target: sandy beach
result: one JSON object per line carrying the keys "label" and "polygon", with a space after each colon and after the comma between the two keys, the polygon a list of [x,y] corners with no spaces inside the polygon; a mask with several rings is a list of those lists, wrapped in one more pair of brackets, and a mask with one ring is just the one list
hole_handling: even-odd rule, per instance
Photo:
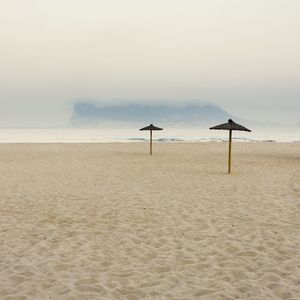
{"label": "sandy beach", "polygon": [[17,299],[126,299],[130,300],[145,299],[263,299],[300,299],[300,143],[233,143],[232,174],[227,176],[227,143],[154,143],[154,156],[148,156],[149,147],[148,143],[116,143],[112,144],[0,144],[0,188],[0,299],[8,300]]}

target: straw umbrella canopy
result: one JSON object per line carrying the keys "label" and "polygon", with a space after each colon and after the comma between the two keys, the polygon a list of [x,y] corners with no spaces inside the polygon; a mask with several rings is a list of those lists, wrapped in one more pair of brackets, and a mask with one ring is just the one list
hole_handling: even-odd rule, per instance
{"label": "straw umbrella canopy", "polygon": [[243,126],[234,122],[232,119],[229,119],[227,123],[221,124],[210,128],[208,129],[217,130],[228,130],[229,132],[229,146],[228,165],[228,173],[231,173],[231,161],[232,135],[232,131],[234,130],[241,131],[245,131],[250,132],[252,131]]}
{"label": "straw umbrella canopy", "polygon": [[152,155],[152,131],[163,130],[162,128],[157,127],[152,124],[150,124],[150,125],[140,129],[142,131],[146,131],[144,130],[150,131],[150,155]]}

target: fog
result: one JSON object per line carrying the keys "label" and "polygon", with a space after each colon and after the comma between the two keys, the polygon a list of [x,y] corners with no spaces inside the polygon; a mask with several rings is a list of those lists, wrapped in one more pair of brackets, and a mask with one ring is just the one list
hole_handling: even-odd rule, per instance
{"label": "fog", "polygon": [[230,0],[191,1],[167,0],[112,0],[108,1],[94,0],[85,1],[81,0],[26,0],[0,0],[1,7],[0,16],[0,126],[18,127],[23,126],[58,126],[68,124],[72,111],[72,105],[78,99],[109,102],[136,101],[140,102],[161,101],[187,103],[201,101],[212,102],[219,105],[232,115],[245,119],[274,121],[289,124],[299,123],[300,107],[300,20],[299,16],[300,4],[299,0],[254,0],[250,1]]}

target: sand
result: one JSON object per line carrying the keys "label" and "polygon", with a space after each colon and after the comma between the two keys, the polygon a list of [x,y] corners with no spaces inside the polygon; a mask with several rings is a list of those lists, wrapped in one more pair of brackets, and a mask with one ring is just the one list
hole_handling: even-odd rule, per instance
{"label": "sand", "polygon": [[0,144],[0,244],[0,299],[232,299],[300,299],[300,143],[233,143],[233,175],[226,175],[227,143],[154,143],[154,155],[149,157],[147,143],[106,144]]}

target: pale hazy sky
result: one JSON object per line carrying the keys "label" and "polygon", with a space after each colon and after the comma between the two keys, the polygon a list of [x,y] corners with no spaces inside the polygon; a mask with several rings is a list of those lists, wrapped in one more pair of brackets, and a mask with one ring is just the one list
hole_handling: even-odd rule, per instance
{"label": "pale hazy sky", "polygon": [[300,0],[294,0],[25,0],[0,0],[0,126],[39,125],[67,124],[71,111],[71,101],[78,98],[101,99],[167,99],[177,101],[181,99],[187,102],[196,99],[211,101],[220,105],[230,113],[242,118],[296,123],[300,121]]}

